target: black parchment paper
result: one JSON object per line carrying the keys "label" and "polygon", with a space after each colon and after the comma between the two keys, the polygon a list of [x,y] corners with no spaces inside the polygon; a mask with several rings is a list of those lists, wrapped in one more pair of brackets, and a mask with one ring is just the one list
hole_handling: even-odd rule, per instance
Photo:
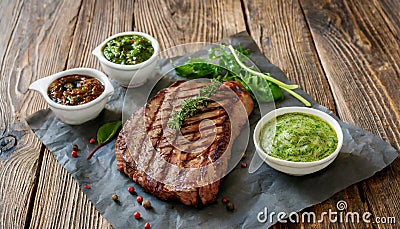
{"label": "black parchment paper", "polygon": [[[343,147],[337,159],[325,169],[317,173],[301,177],[290,176],[276,171],[265,164],[254,173],[250,174],[244,169],[238,166],[229,174],[225,178],[221,184],[219,202],[199,209],[186,206],[176,202],[164,202],[142,191],[140,187],[132,182],[123,174],[117,171],[114,150],[115,140],[99,150],[91,160],[86,160],[86,155],[95,146],[88,144],[90,138],[95,136],[100,124],[121,119],[122,106],[126,90],[115,84],[116,92],[109,100],[105,109],[98,118],[79,126],[70,126],[59,121],[50,110],[42,110],[30,116],[27,120],[31,128],[62,165],[79,183],[83,191],[105,218],[116,228],[143,228],[144,222],[150,222],[153,228],[265,228],[276,223],[276,217],[264,223],[258,222],[257,217],[258,213],[266,208],[271,212],[296,212],[327,199],[337,192],[351,185],[371,176],[391,163],[399,155],[394,148],[371,133],[349,124],[339,121],[344,133],[344,142]],[[234,45],[240,42],[242,47],[250,50],[251,58],[262,71],[269,72],[275,77],[285,82],[289,82],[282,71],[271,63],[262,55],[257,46],[247,33],[243,32],[223,40]],[[126,189],[132,185],[136,188],[137,193],[150,200],[154,208],[150,210],[144,210],[136,201],[136,196],[129,194]],[[286,100],[275,105],[278,107],[303,105],[291,96],[286,95]],[[236,210],[232,212],[227,211],[220,200],[222,196],[228,197],[236,206]],[[72,158],[70,154],[72,144],[77,144],[81,150],[79,158]],[[250,118],[250,124],[253,129],[260,116],[259,111],[255,110]],[[251,140],[247,149],[249,163],[255,149]],[[330,113],[325,107],[312,102],[314,108]],[[110,197],[115,193],[119,195],[120,203],[115,203]],[[138,210],[142,216],[141,220],[134,219],[132,214]],[[161,68],[169,64],[168,60],[158,61]],[[310,97],[300,90],[297,91],[309,100],[313,101]],[[91,189],[84,189],[85,184],[91,185]],[[163,80],[172,81],[176,80],[171,78]]]}

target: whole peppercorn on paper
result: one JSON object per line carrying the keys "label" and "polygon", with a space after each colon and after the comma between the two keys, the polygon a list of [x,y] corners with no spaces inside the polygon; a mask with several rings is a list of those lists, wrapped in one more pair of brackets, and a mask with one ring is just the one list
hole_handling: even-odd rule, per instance
{"label": "whole peppercorn on paper", "polygon": [[[89,143],[90,138],[96,135],[97,129],[106,122],[121,120],[122,116],[122,107],[126,90],[115,83],[116,92],[109,100],[105,109],[97,119],[78,126],[67,125],[58,120],[50,110],[42,110],[30,116],[27,120],[31,128],[39,138],[54,155],[59,162],[79,183],[83,191],[101,214],[116,228],[142,228],[146,222],[150,222],[153,228],[265,228],[277,223],[276,215],[271,219],[266,219],[265,215],[257,216],[266,209],[270,212],[297,212],[308,207],[322,202],[338,192],[353,184],[370,177],[390,164],[398,155],[395,149],[381,139],[369,132],[352,125],[339,121],[343,129],[344,137],[343,147],[337,159],[332,164],[322,171],[309,175],[300,177],[290,176],[276,171],[265,164],[254,173],[249,174],[246,168],[241,168],[240,163],[224,178],[220,188],[219,198],[217,203],[197,208],[185,206],[176,202],[165,202],[146,193],[126,176],[117,170],[114,150],[115,140],[100,149],[91,160],[86,160],[86,156],[94,146]],[[223,41],[234,45],[240,43],[243,48],[250,50],[250,57],[262,72],[270,72],[272,76],[286,83],[290,83],[281,70],[270,63],[261,53],[255,43],[245,31],[228,38]],[[136,202],[136,197],[127,191],[128,186],[134,186],[137,194],[142,195],[144,200],[150,200],[152,209],[146,210]],[[155,91],[159,90],[169,85],[176,80],[176,76],[169,74],[161,79]],[[286,95],[284,100],[275,107],[296,106],[303,106],[295,98]],[[328,109],[317,104],[304,92],[297,90],[297,92],[312,102],[312,107],[323,111],[332,114]],[[250,125],[252,131],[261,115],[256,108],[250,118]],[[228,211],[221,201],[222,197],[227,197],[235,206],[234,211]],[[248,163],[253,155],[254,145],[250,139],[246,150]],[[74,144],[78,145],[80,150],[77,158],[71,158],[71,148]],[[159,61],[159,69],[170,68],[170,60],[163,59]],[[131,101],[133,106],[141,106],[144,101],[134,103],[140,99],[140,88],[137,95]],[[143,220],[137,220],[132,216],[136,211],[140,212]],[[114,194],[118,195],[118,203],[111,199]],[[86,189],[85,185],[90,185],[91,189]],[[242,144],[239,139],[235,144]],[[334,205],[332,211],[337,211]]]}

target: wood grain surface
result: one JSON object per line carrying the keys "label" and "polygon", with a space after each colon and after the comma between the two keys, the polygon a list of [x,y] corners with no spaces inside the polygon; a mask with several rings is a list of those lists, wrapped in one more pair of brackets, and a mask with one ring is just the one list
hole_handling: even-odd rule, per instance
{"label": "wood grain surface", "polygon": [[223,38],[246,29],[240,1],[231,0],[215,1],[210,0],[206,1],[194,1],[173,0],[169,1],[138,1],[134,8],[135,23],[135,29],[154,35],[161,43],[161,49],[164,50],[174,46],[195,42],[215,42]]}
{"label": "wood grain surface", "polygon": [[[336,107],[328,80],[325,75],[319,59],[318,54],[314,45],[311,33],[307,24],[301,8],[297,1],[271,1],[267,4],[263,1],[259,1],[249,0],[246,4],[246,13],[248,16],[249,29],[252,36],[258,43],[267,57],[270,58],[271,62],[280,67],[287,75],[289,79],[298,84],[319,103],[327,107],[334,112],[336,112]],[[314,212],[319,216],[322,212],[326,212],[335,205],[337,201],[343,200],[350,204],[360,212],[363,206],[357,185],[356,184],[336,195],[322,204],[304,210],[308,212]],[[323,222],[315,225],[305,224],[304,227],[323,228],[327,228],[332,226],[327,219]],[[348,225],[344,224],[344,226],[354,227],[354,225]],[[366,226],[361,224],[358,226]]]}
{"label": "wood grain surface", "polygon": [[282,69],[290,80],[300,85],[301,88],[315,99],[319,103],[327,107],[334,112],[336,111],[335,105],[328,81],[325,76],[313,43],[312,37],[299,4],[297,1],[289,1],[281,0],[264,2],[266,1],[247,0],[244,5],[250,34],[270,61]]}
{"label": "wood grain surface", "polygon": [[[125,0],[108,1],[104,0],[55,1],[45,0],[28,0],[20,1],[2,0],[0,4],[0,26],[2,32],[0,43],[0,140],[16,146],[0,151],[0,228],[111,228],[110,224],[102,217],[80,189],[79,185],[56,160],[51,152],[45,149],[26,124],[25,118],[36,111],[48,107],[38,94],[28,90],[29,84],[38,79],[65,69],[77,67],[92,67],[100,70],[100,65],[91,52],[99,43],[112,34],[124,31],[135,30],[151,34],[160,41],[161,50],[192,42],[214,42],[240,31],[247,30],[270,61],[281,68],[291,80],[297,83],[318,102],[337,113],[341,119],[373,132],[400,151],[400,73],[400,18],[398,14],[400,3],[395,0],[376,0],[368,1],[346,0],[315,1],[309,0],[224,0],[220,1],[204,0],[199,1],[181,0],[139,0],[135,1]],[[337,200],[345,200],[348,204],[348,211],[371,212],[374,217],[393,216],[400,221],[400,186],[400,163],[398,158],[393,164],[369,179],[347,188],[323,203],[305,210],[319,214],[330,209],[336,210]],[[326,220],[319,224],[277,224],[274,228],[395,228],[397,225],[330,223]]]}
{"label": "wood grain surface", "polygon": [[[44,153],[42,166],[41,166],[37,192],[34,201],[30,227],[35,228],[110,228],[111,226],[99,213],[94,206],[81,191],[79,185],[65,169],[57,162],[52,153],[47,150]],[[131,30],[132,28],[132,12],[133,6],[130,1],[125,2],[119,1],[84,1],[77,4],[78,9],[74,10],[75,15],[71,15],[74,20],[70,23],[73,25],[73,36],[68,37],[68,42],[70,45],[66,53],[68,57],[63,63],[66,68],[83,67],[91,67],[99,69],[99,65],[91,53],[93,49],[107,37],[114,33]],[[124,23],[116,23],[115,20],[116,15],[125,18]],[[69,18],[61,18],[61,21],[69,21]],[[53,26],[56,31],[58,26]],[[58,213],[56,218],[54,212]],[[58,200],[56,201],[47,201],[49,200]]]}
{"label": "wood grain surface", "polygon": [[[142,31],[153,35],[160,41],[168,40],[168,42],[161,42],[160,46],[165,48],[196,41],[216,42],[226,36],[245,30],[243,17],[239,2],[219,2],[216,6],[211,2],[202,2],[192,1],[182,2],[146,1],[133,2],[129,1],[83,1],[75,12],[74,33],[68,42],[70,46],[68,53],[68,59],[63,62],[67,68],[80,67],[87,67],[100,68],[99,64],[91,52],[97,45],[109,36],[115,33],[133,30]],[[79,185],[57,161],[51,153],[45,150],[36,193],[34,201],[30,228],[107,228],[112,226],[95,210],[93,205],[80,190]],[[196,8],[202,9],[202,14],[188,14]],[[225,14],[237,15],[238,22]],[[165,28],[165,33],[161,32],[158,28]],[[203,12],[207,12],[208,17],[204,17]],[[54,217],[54,212],[58,213],[59,217]],[[222,9],[224,4],[230,7]],[[187,9],[182,9],[180,5],[184,5]],[[193,33],[200,35],[193,37]],[[68,20],[62,17],[61,21]],[[59,28],[54,25],[54,29]]]}
{"label": "wood grain surface", "polygon": [[[59,39],[65,37],[70,40],[74,29],[65,22],[73,22],[73,17],[68,17],[69,13],[76,11],[73,3],[69,4],[60,2],[37,2],[33,1],[27,2],[10,1],[7,6],[1,7],[2,15],[10,15],[5,21],[3,16],[1,21],[2,29],[10,27],[10,31],[4,32],[1,37],[2,47],[6,47],[5,53],[1,53],[4,57],[1,67],[0,81],[1,107],[1,119],[3,136],[7,135],[15,136],[17,140],[17,145],[10,156],[2,157],[0,164],[0,174],[1,186],[0,190],[1,202],[1,206],[0,218],[0,227],[5,228],[22,228],[29,225],[31,213],[31,204],[37,185],[38,174],[42,159],[40,142],[29,129],[25,121],[26,116],[45,106],[44,101],[40,99],[32,92],[28,92],[28,85],[35,80],[42,77],[64,69],[69,47],[68,43],[61,43]],[[65,14],[68,20],[62,22],[62,26],[58,25],[58,30],[49,35],[48,31],[55,25],[61,22],[56,16],[60,13]],[[2,0],[2,4],[8,4]]]}
{"label": "wood grain surface", "polygon": [[[327,77],[330,82],[338,109],[339,116],[343,120],[361,127],[376,134],[399,150],[400,131],[398,127],[400,118],[400,108],[399,104],[400,98],[400,70],[397,63],[400,58],[400,46],[398,34],[393,29],[399,25],[393,25],[386,15],[381,5],[376,1],[332,1],[328,3],[313,1],[301,0],[302,6],[314,39],[317,50]],[[362,196],[366,207],[373,215],[373,221],[376,217],[389,216],[399,218],[400,214],[398,209],[400,197],[399,191],[400,171],[400,162],[398,158],[393,164],[366,181],[362,182]],[[394,225],[384,225],[390,228]]]}

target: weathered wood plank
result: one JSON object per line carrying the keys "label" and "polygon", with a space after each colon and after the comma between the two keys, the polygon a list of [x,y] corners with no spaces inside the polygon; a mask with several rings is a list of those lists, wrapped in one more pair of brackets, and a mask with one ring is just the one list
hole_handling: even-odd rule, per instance
{"label": "weathered wood plank", "polygon": [[32,218],[30,228],[111,228],[109,224],[99,213],[94,207],[93,205],[81,191],[79,185],[65,169],[57,162],[52,153],[45,149],[44,156],[39,178],[37,191],[32,214]]}
{"label": "weathered wood plank", "polygon": [[[27,92],[28,85],[35,80],[56,71],[63,69],[67,56],[64,51],[69,49],[69,42],[61,43],[56,38],[66,37],[69,41],[73,31],[74,18],[69,11],[79,6],[79,2],[62,3],[49,1],[0,1],[2,14],[1,24],[2,28],[1,45],[2,66],[0,76],[0,94],[2,134],[10,134],[15,136],[17,140],[16,150],[11,154],[3,155],[9,152],[2,152],[2,160],[0,164],[0,177],[1,183],[0,196],[1,200],[0,223],[0,228],[22,228],[29,223],[31,200],[36,188],[37,173],[41,162],[40,152],[41,144],[27,126],[25,121],[25,117],[38,109],[45,107],[43,100],[39,100],[33,92]],[[59,14],[64,14],[67,20],[62,22],[59,30],[50,34],[49,30],[60,22],[57,18]],[[40,45],[45,41],[47,45]],[[48,53],[47,50],[54,50]]]}
{"label": "weathered wood plank", "polygon": [[[400,149],[400,131],[398,127],[400,118],[400,70],[398,64],[400,60],[400,46],[397,21],[393,16],[398,14],[389,1],[372,1],[345,1],[337,0],[326,2],[300,0],[308,23],[310,27],[322,65],[331,84],[341,119],[357,125],[376,134],[386,141],[392,144],[395,148]],[[378,217],[400,217],[398,209],[400,196],[399,192],[400,170],[400,163],[397,159],[393,164],[362,184],[365,195],[365,203],[373,214],[374,220]],[[388,224],[379,226],[391,227],[395,225]]]}
{"label": "weathered wood plank", "polygon": [[1,56],[0,63],[0,69],[2,69],[4,57],[6,50],[9,46],[9,41],[13,33],[20,14],[23,3],[22,1],[18,1],[6,0],[0,2],[0,13],[3,17],[0,17],[0,28],[3,28],[2,32],[2,36],[0,38],[0,58]]}
{"label": "weathered wood plank", "polygon": [[[36,65],[39,70],[34,75],[38,78],[60,70],[66,63],[68,68],[82,66],[99,68],[97,61],[90,55],[90,51],[102,40],[110,34],[126,30],[131,30],[133,25],[136,30],[147,32],[157,37],[161,42],[163,49],[179,44],[196,41],[204,41],[213,42],[223,37],[245,29],[239,2],[185,2],[181,1],[173,2],[138,2],[131,8],[132,2],[88,2],[84,3],[79,11],[75,3],[68,14],[79,14],[73,40],[69,39],[64,39],[65,44],[51,46],[46,46],[57,37],[72,36],[71,24],[76,18],[68,21],[66,34],[56,34],[49,37],[43,38],[44,42],[37,48],[45,50],[58,50],[49,52],[50,56],[46,60],[51,66],[47,69],[41,69],[42,67],[46,68],[46,62],[36,59],[42,63]],[[107,227],[111,226],[95,211],[93,206],[80,191],[78,185],[71,177],[56,161],[50,152],[45,150],[39,178],[39,184],[33,208],[31,227],[63,228],[67,227],[90,228]],[[302,59],[290,60],[290,55],[297,56],[298,52],[305,53],[302,57],[315,63],[313,46],[309,46],[311,50],[309,55],[304,49],[308,44],[301,39],[301,49],[296,46],[287,48],[290,52],[281,54],[277,53],[272,55],[266,54],[276,64],[282,58],[293,64],[288,67],[283,64],[280,67],[287,71],[292,80],[300,83],[304,89],[320,102],[332,109],[336,108],[329,97],[325,93],[322,97],[319,92],[307,87],[309,83],[301,78],[297,78],[311,73],[313,78],[322,74],[321,65],[316,64],[305,70],[301,67]],[[324,204],[319,206],[320,211],[334,208],[337,200],[344,199],[352,199],[353,193],[358,193],[358,188],[354,186],[344,192],[341,192]],[[389,198],[399,198],[393,192],[397,188],[391,188],[389,197],[380,197],[378,205],[372,202],[367,190],[367,205],[374,207],[383,207],[382,203],[390,205],[397,203]],[[18,102],[18,96],[14,100],[21,110],[38,109],[44,106],[43,102],[39,100],[32,106],[24,102]],[[279,41],[291,40],[293,42],[302,34],[291,27],[291,37],[277,35]],[[378,187],[373,187],[368,183],[364,183],[366,189],[378,190],[383,193],[388,191],[377,181]],[[351,207],[355,209],[369,209],[358,199],[356,202],[351,201]],[[14,216],[7,213],[9,220],[4,222],[24,222],[24,219],[17,219],[22,214]],[[61,22],[52,20],[51,16],[48,23],[56,25]],[[323,225],[306,225],[316,228],[323,228]],[[295,1],[291,9],[297,11]],[[398,173],[398,165],[391,173]],[[61,213],[59,217],[54,217],[54,212]],[[9,190],[22,187],[13,185]],[[273,47],[269,45],[263,45],[259,46],[266,48]],[[23,226],[23,223],[18,223],[16,227]],[[285,11],[291,7],[282,10],[287,14],[291,14]],[[19,198],[13,195],[14,201]],[[273,21],[269,28],[277,22]],[[30,139],[25,141],[30,142],[35,140]],[[37,76],[38,72],[45,73]],[[266,14],[262,10],[259,14]],[[292,23],[292,21],[285,21],[285,23]],[[382,69],[388,68],[385,64]],[[294,21],[301,20],[296,17]],[[275,15],[280,13],[270,12]],[[376,196],[376,190],[372,197]],[[35,35],[34,31],[29,32]],[[60,55],[60,59],[55,58]],[[385,181],[387,186],[389,181]],[[36,142],[38,152],[38,143]]]}
{"label": "weathered wood plank", "polygon": [[381,7],[377,7],[375,12],[373,13],[377,13],[380,14],[382,18],[385,22],[392,34],[399,40],[400,38],[400,18],[398,15],[398,11],[400,8],[400,3],[399,1],[389,0],[378,0],[380,1],[374,0],[376,1],[373,1],[375,5],[379,5]]}
{"label": "weathered wood plank", "polygon": [[217,1],[195,1],[171,0],[169,1],[138,1],[134,8],[135,20],[135,29],[141,31],[149,33],[153,35],[160,41],[161,49],[164,50],[174,46],[194,42],[215,42],[223,38],[246,29],[245,25],[240,1],[231,0]]}
{"label": "weathered wood plank", "polygon": [[[3,66],[6,53],[7,49],[10,48],[11,43],[10,41],[19,18],[23,3],[24,2],[18,1],[0,1],[0,15],[3,15],[0,18],[0,28],[3,28],[2,32],[2,36],[0,36],[0,73],[3,72],[4,66]],[[7,87],[6,82],[6,78],[1,78],[2,86],[5,86],[1,92],[0,103],[0,138],[6,137],[10,131],[9,128],[13,120],[9,120],[9,115],[7,112],[9,108],[9,103],[6,90]],[[3,148],[0,152],[0,159],[7,157],[3,155]],[[3,161],[0,161],[0,171],[2,171]],[[2,195],[0,195],[0,207],[2,200]],[[0,208],[0,216],[2,211],[2,208]]]}
{"label": "weathered wood plank", "polygon": [[134,5],[133,1],[118,1],[113,2],[101,1],[85,1],[79,13],[79,17],[74,35],[73,42],[70,50],[69,51],[69,57],[67,65],[67,68],[84,67],[91,67],[101,70],[100,65],[95,56],[91,54],[92,50],[98,46],[101,42],[109,36],[116,33],[132,30]]}
{"label": "weathered wood plank", "polygon": [[[240,7],[240,2],[236,1],[209,2],[185,1],[180,2],[156,1],[141,1],[134,3],[134,1],[83,1],[78,17],[67,64],[67,68],[78,67],[90,67],[99,68],[99,64],[91,54],[91,50],[95,48],[99,43],[110,35],[119,32],[132,30],[141,31],[154,35],[159,41],[162,49],[187,42],[201,41],[214,42],[225,36],[244,30],[245,26]],[[33,209],[31,227],[36,228],[42,227],[51,228],[63,228],[67,227],[86,228],[110,227],[109,223],[96,211],[92,203],[90,203],[80,190],[78,185],[61,165],[59,165],[51,153],[45,150],[36,196]],[[58,213],[62,217],[54,217],[54,212]],[[197,11],[203,12],[207,17]],[[175,25],[181,24],[179,28]],[[182,10],[181,5],[185,6]]]}
{"label": "weathered wood plank", "polygon": [[0,2],[0,13],[3,17],[0,17],[0,28],[4,28],[2,30],[2,35],[0,38],[0,66],[2,66],[7,47],[8,47],[10,38],[13,33],[20,14],[23,3],[22,1],[5,0]]}
{"label": "weathered wood plank", "polygon": [[[87,198],[80,189],[79,185],[72,177],[57,161],[51,152],[45,150],[38,183],[38,187],[32,213],[32,218],[30,227],[35,228],[111,228],[111,226],[99,213],[91,202]],[[79,8],[74,9],[74,13],[76,18],[76,24],[70,38],[71,42],[69,49],[64,51],[63,55],[68,55],[68,59],[66,63],[66,69],[78,67],[91,67],[100,69],[100,66],[95,59],[91,52],[97,45],[107,37],[114,33],[131,30],[131,26],[133,5],[133,1],[83,1]]]}
{"label": "weathered wood plank", "polygon": [[400,116],[400,108],[397,103],[400,99],[400,71],[397,63],[400,57],[398,37],[394,36],[390,31],[390,27],[380,14],[376,13],[381,8],[371,3],[362,3],[335,1],[327,4],[302,1],[303,6],[324,68],[328,78],[331,82],[335,97],[338,103],[339,113],[343,120],[356,124],[375,133],[399,149],[400,143],[400,131],[397,127]]}
{"label": "weathered wood plank", "polygon": [[[326,77],[320,62],[319,57],[315,48],[311,34],[298,1],[284,0],[267,2],[263,1],[247,0],[245,4],[248,25],[251,34],[270,61],[280,67],[292,81],[300,84],[301,88],[313,97],[319,103],[327,107],[334,112],[336,112],[335,102],[330,87],[330,83]],[[319,217],[322,212],[326,212],[330,209],[336,212],[336,203],[340,200],[344,200],[352,205],[352,209],[363,210],[363,203],[359,196],[359,191],[356,185],[355,185],[339,193],[322,204],[308,208],[304,211],[313,212]],[[300,224],[300,227],[323,228],[331,227],[335,225],[326,218],[322,223],[308,224],[310,223]],[[275,228],[293,227],[293,224],[278,224]],[[343,226],[354,229],[357,225],[344,223]]]}
{"label": "weathered wood plank", "polygon": [[247,16],[247,22],[251,34],[267,58],[274,64],[281,68],[286,74],[290,80],[300,85],[302,89],[312,96],[316,101],[335,112],[335,106],[332,93],[330,92],[330,88],[320,63],[309,31],[300,7],[297,1],[286,0],[278,1],[268,1],[246,0],[244,5]]}

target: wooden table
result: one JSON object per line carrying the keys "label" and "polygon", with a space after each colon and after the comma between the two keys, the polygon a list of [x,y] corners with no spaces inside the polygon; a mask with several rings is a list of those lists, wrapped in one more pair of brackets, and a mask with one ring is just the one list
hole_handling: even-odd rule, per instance
{"label": "wooden table", "polygon": [[[154,36],[160,41],[162,50],[181,44],[198,41],[213,42],[246,29],[268,58],[283,70],[291,80],[297,83],[318,102],[335,112],[342,120],[361,127],[374,133],[399,150],[400,146],[400,41],[400,18],[398,13],[400,2],[396,0],[332,0],[326,1],[312,0],[275,0],[167,1],[126,0],[108,1],[81,0],[73,1],[27,0],[23,1],[1,0],[0,5],[0,73],[0,131],[3,147],[0,153],[0,228],[90,228],[111,227],[109,223],[99,214],[81,191],[77,183],[38,140],[26,124],[25,117],[48,106],[39,95],[28,89],[29,84],[42,77],[73,67],[91,67],[100,69],[99,63],[90,52],[103,40],[114,33],[133,30],[146,32]],[[335,210],[337,201],[344,200],[348,203],[348,210],[362,212],[369,211],[375,217],[396,217],[398,226],[400,219],[400,162],[398,158],[392,165],[368,179],[351,186],[324,202],[305,210],[320,213],[329,209]],[[277,228],[295,227],[333,228],[396,228],[394,224],[326,223],[297,225],[279,224]]]}

